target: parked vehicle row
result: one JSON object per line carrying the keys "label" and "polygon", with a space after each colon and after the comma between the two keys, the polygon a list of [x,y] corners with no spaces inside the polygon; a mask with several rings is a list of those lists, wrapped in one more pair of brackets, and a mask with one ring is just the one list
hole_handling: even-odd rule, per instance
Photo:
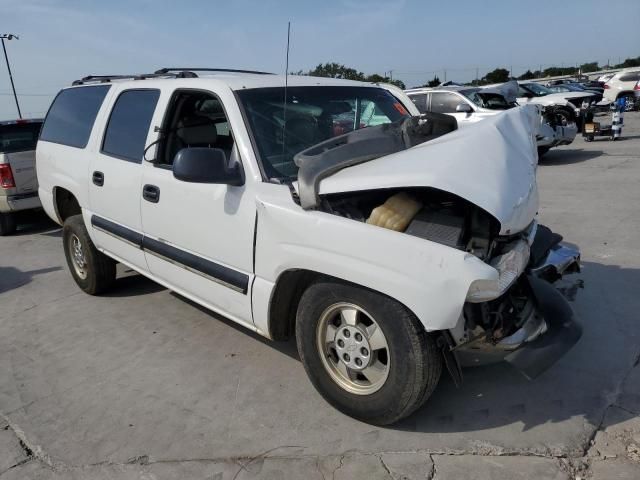
{"label": "parked vehicle row", "polygon": [[[87,77],[60,91],[47,114],[36,151],[40,199],[47,214],[63,227],[63,247],[71,275],[82,290],[92,295],[107,291],[114,283],[117,261],[274,341],[295,336],[300,357],[313,385],[328,402],[349,415],[376,424],[390,424],[414,412],[430,397],[444,369],[459,383],[463,380],[462,367],[505,360],[531,379],[547,369],[576,343],[582,333],[565,298],[550,283],[579,268],[579,252],[538,222],[536,131],[541,123],[538,106],[512,108],[491,92],[434,91],[427,96],[429,108],[422,117],[406,95],[395,87],[333,79],[296,76],[287,78],[255,72],[205,72],[192,69],[163,69],[145,76]],[[452,107],[456,116],[487,115],[472,128],[458,128],[458,122],[443,111]]]}
{"label": "parked vehicle row", "polygon": [[529,103],[539,105],[540,120],[535,132],[539,156],[543,155],[552,147],[571,144],[577,134],[576,115],[571,104],[563,97],[551,94],[543,101],[538,99],[544,95],[531,96],[525,85],[518,85],[515,81],[502,85],[496,85],[484,87],[444,87],[409,89],[406,93],[421,113],[433,112],[444,113],[455,117],[460,128],[470,125],[499,114],[522,103]]}

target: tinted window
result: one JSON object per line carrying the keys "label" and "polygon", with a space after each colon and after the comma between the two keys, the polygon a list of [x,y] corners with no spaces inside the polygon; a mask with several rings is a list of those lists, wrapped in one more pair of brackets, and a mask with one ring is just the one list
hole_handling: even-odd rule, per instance
{"label": "tinted window", "polygon": [[120,94],[112,110],[108,123],[104,139],[102,152],[127,160],[138,162],[142,161],[146,141],[151,121],[159,95],[159,90],[128,90]]}
{"label": "tinted window", "polygon": [[14,152],[34,150],[38,139],[38,135],[42,125],[39,121],[38,123],[14,124],[0,126],[0,153],[9,153]]}
{"label": "tinted window", "polygon": [[46,117],[40,138],[42,140],[80,148],[86,147],[95,119],[110,86],[106,85],[72,88],[61,91],[55,99]]}
{"label": "tinted window", "polygon": [[452,113],[456,112],[456,107],[460,104],[465,102],[455,94],[451,93],[431,93],[431,111],[437,113]]}
{"label": "tinted window", "polygon": [[427,111],[427,94],[413,94],[409,96],[409,97],[416,106],[420,113],[426,113]]}
{"label": "tinted window", "polygon": [[619,81],[627,82],[628,81],[636,81],[640,80],[640,71],[638,72],[633,72],[625,74],[620,76]]}

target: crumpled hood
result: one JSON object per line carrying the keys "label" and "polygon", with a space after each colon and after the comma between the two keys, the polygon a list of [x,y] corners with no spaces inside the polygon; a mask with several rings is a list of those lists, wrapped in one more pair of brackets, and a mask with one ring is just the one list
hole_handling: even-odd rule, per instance
{"label": "crumpled hood", "polygon": [[509,110],[476,124],[402,151],[344,169],[321,181],[319,188],[320,195],[349,192],[402,187],[430,187],[452,193],[469,201],[484,209],[500,222],[502,234],[513,234],[526,228],[535,217],[538,207],[538,197],[536,179],[537,155],[534,133],[539,119],[536,107],[524,106]]}

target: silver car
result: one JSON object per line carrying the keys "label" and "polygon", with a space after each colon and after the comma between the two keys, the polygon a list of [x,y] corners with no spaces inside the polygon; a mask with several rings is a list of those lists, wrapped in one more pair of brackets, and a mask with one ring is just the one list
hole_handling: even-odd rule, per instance
{"label": "silver car", "polygon": [[20,211],[37,209],[41,207],[38,195],[38,186],[35,165],[35,150],[42,122],[41,118],[28,120],[0,121],[0,236],[8,235],[15,232],[17,225],[16,213]]}

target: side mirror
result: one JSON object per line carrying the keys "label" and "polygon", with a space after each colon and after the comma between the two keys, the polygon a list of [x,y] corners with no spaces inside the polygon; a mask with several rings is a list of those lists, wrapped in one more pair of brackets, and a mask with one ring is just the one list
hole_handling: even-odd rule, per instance
{"label": "side mirror", "polygon": [[456,106],[456,112],[468,113],[472,113],[474,111],[473,110],[470,105],[469,105],[465,103],[461,103]]}
{"label": "side mirror", "polygon": [[173,174],[176,179],[187,182],[196,183],[225,184],[235,186],[240,186],[244,184],[244,174],[239,164],[230,166],[223,150],[214,148],[210,148],[195,147],[193,148],[183,148],[176,154],[173,164]]}

